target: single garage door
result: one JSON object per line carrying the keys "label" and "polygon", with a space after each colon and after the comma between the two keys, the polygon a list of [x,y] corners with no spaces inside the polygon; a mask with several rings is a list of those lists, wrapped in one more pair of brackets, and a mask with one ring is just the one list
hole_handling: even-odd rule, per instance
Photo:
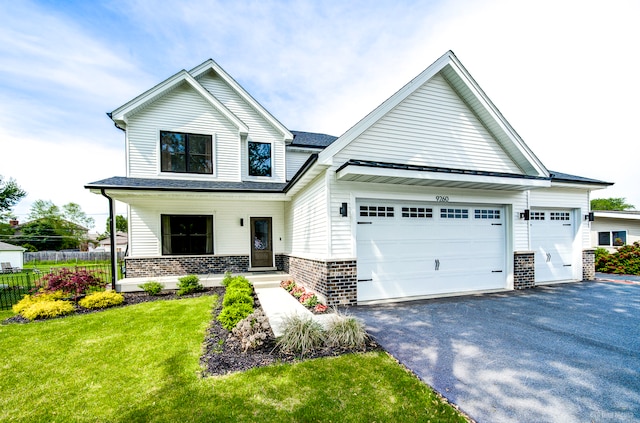
{"label": "single garage door", "polygon": [[505,234],[505,219],[503,206],[452,204],[445,205],[422,203],[398,202],[374,200],[358,200],[357,205],[357,235],[358,301],[365,301],[506,288]]}
{"label": "single garage door", "polygon": [[574,279],[573,258],[573,246],[575,235],[574,218],[571,210],[554,210],[532,209],[530,215],[531,242],[532,248],[535,252],[535,283],[547,283],[559,281],[565,281]]}

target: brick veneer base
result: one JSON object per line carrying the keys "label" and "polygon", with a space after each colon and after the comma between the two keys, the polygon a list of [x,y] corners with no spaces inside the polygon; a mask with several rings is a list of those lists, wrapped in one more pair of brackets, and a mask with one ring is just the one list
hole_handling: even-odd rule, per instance
{"label": "brick veneer base", "polygon": [[590,281],[595,280],[595,249],[583,249],[582,260],[583,269],[582,276],[583,280]]}
{"label": "brick veneer base", "polygon": [[523,252],[514,252],[514,289],[518,290],[535,287],[535,253],[531,251],[525,251]]}
{"label": "brick veneer base", "polygon": [[317,292],[326,298],[328,306],[345,305],[357,305],[357,271],[356,260],[313,260],[290,256],[283,258],[283,270],[291,275],[296,283],[299,283],[309,290]]}

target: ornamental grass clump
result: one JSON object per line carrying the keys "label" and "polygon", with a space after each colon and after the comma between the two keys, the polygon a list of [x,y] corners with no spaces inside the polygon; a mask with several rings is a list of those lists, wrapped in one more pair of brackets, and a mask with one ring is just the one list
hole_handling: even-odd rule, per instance
{"label": "ornamental grass clump", "polygon": [[178,290],[176,293],[178,296],[190,294],[196,292],[202,291],[204,288],[200,282],[198,276],[194,275],[188,275],[178,279]]}
{"label": "ornamental grass clump", "polygon": [[106,291],[102,292],[98,292],[91,294],[80,300],[78,304],[83,308],[92,309],[101,309],[115,306],[120,305],[124,302],[124,297],[123,295],[113,291]]}
{"label": "ornamental grass clump", "polygon": [[277,345],[282,351],[295,354],[299,354],[303,356],[314,351],[323,346],[324,342],[324,331],[321,324],[309,316],[301,316],[297,315],[287,316],[283,319],[283,334],[277,341]]}
{"label": "ornamental grass clump", "polygon": [[332,347],[355,348],[362,348],[366,345],[367,335],[365,327],[362,321],[352,316],[343,315],[336,312],[335,317],[328,322],[326,330],[326,344]]}

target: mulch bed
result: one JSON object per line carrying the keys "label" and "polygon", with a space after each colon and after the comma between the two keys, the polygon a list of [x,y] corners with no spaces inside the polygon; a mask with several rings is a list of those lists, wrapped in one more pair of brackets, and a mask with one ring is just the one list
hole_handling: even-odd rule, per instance
{"label": "mulch bed", "polygon": [[[288,354],[279,350],[273,332],[269,331],[268,336],[263,345],[255,349],[243,353],[240,341],[236,338],[219,323],[216,318],[220,311],[225,291],[225,287],[212,287],[200,292],[181,296],[176,295],[175,291],[163,291],[160,295],[152,296],[144,292],[122,293],[125,298],[123,304],[116,307],[122,307],[146,302],[190,298],[205,295],[219,295],[219,300],[212,311],[212,320],[206,332],[200,362],[203,369],[202,376],[221,375],[248,370],[252,368],[265,366],[277,363],[290,363],[314,358],[338,356],[347,353],[380,350],[381,348],[374,340],[368,339],[364,348],[360,349],[354,349],[323,347],[302,357],[300,355]],[[19,315],[3,320],[1,324],[9,324],[14,323],[25,324],[31,322]],[[69,315],[93,313],[103,311],[103,309],[86,309],[76,305],[76,311]],[[258,298],[254,294],[254,309],[262,309]]]}

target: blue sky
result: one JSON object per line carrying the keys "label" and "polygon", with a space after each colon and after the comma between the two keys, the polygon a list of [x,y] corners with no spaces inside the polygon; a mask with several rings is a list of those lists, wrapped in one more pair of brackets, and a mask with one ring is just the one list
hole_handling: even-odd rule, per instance
{"label": "blue sky", "polygon": [[0,1],[0,175],[14,178],[30,194],[14,210],[23,222],[33,201],[41,198],[61,205],[74,201],[97,221],[95,230],[103,232],[108,201],[83,189],[85,183],[124,174],[124,136],[105,114],[182,69],[190,69],[211,57],[289,129],[340,135],[448,50],[452,49],[510,123],[549,169],[615,182],[614,187],[593,193],[594,197],[625,197],[640,210],[637,121],[640,114],[640,79],[637,74],[640,67],[640,1],[583,1],[563,0],[517,1],[502,0],[444,1],[145,1]]}

